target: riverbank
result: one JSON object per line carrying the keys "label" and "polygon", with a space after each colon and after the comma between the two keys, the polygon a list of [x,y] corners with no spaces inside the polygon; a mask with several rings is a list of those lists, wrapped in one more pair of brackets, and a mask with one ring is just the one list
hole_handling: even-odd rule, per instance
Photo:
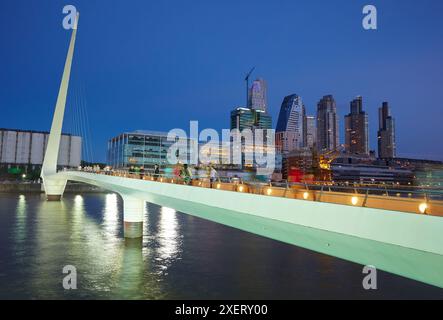
{"label": "riverbank", "polygon": [[[24,193],[43,193],[44,191],[43,187],[41,183],[19,182],[0,182],[0,192],[5,193],[15,193],[19,192]],[[82,183],[76,182],[68,182],[66,186],[65,193],[102,193],[107,191],[105,189],[90,185]]]}

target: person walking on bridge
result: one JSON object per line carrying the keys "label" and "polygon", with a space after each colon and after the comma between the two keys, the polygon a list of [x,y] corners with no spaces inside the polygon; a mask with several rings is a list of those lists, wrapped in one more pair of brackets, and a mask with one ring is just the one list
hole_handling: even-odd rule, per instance
{"label": "person walking on bridge", "polygon": [[181,171],[181,176],[184,180],[185,184],[189,185],[192,180],[192,174],[190,169],[187,164],[184,164]]}
{"label": "person walking on bridge", "polygon": [[154,177],[155,181],[157,181],[159,176],[159,167],[156,163],[154,166]]}
{"label": "person walking on bridge", "polygon": [[217,172],[213,166],[210,166],[210,180],[211,186],[212,188],[212,184],[216,181],[218,173]]}
{"label": "person walking on bridge", "polygon": [[181,178],[182,172],[182,167],[180,163],[179,162],[174,166],[173,173],[174,178],[179,179]]}

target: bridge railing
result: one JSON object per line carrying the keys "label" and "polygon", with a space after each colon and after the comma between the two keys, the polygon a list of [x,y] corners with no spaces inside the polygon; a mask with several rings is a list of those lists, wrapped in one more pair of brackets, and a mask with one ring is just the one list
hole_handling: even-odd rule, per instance
{"label": "bridge railing", "polygon": [[192,178],[172,177],[168,175],[147,173],[131,173],[121,170],[105,171],[101,170],[94,173],[134,179],[140,179],[157,182],[178,184],[236,192],[255,194],[259,195],[329,203],[359,207],[363,207],[430,215],[443,216],[443,191],[430,189],[416,190],[409,188],[396,188],[385,186],[370,186],[366,187],[356,186],[343,186],[328,184],[311,184],[280,182],[273,183],[248,182],[236,177],[219,177],[212,179],[205,176],[193,176]]}

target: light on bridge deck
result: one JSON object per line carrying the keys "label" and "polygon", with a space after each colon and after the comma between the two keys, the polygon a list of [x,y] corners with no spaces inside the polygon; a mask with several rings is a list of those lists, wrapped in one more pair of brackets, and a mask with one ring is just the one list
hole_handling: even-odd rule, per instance
{"label": "light on bridge deck", "polygon": [[[190,185],[221,190],[265,195],[279,197],[298,199],[308,200],[352,206],[356,206],[413,213],[426,214],[442,216],[443,202],[433,202],[431,206],[426,197],[422,203],[418,198],[413,198],[413,194],[411,191],[403,193],[396,191],[390,195],[387,191],[383,190],[382,194],[368,194],[368,190],[366,190],[366,195],[359,193],[354,189],[355,194],[345,193],[338,191],[331,191],[327,192],[311,189],[306,185],[304,189],[293,189],[286,186],[286,189],[268,184],[267,186],[255,186],[236,181],[231,181],[227,183],[219,180],[214,183],[215,184],[198,179],[197,181],[191,181]],[[154,177],[151,175],[142,177],[143,180],[148,180],[162,182],[169,182],[175,184],[181,184],[188,185],[189,183],[176,178],[160,177]],[[121,172],[115,172],[110,175],[139,179],[141,176],[133,175],[126,175]],[[406,200],[410,203],[405,204]]]}
{"label": "light on bridge deck", "polygon": [[354,206],[358,204],[358,198],[355,196],[354,195],[351,199],[352,206],[353,204]]}

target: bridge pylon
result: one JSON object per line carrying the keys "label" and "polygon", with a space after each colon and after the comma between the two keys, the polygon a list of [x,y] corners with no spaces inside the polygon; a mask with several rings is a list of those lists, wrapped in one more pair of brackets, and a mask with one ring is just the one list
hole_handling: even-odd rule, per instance
{"label": "bridge pylon", "polygon": [[65,109],[68,89],[72,62],[75,44],[79,16],[78,12],[72,33],[63,73],[51,127],[44,159],[41,172],[41,177],[43,181],[45,191],[48,200],[60,200],[65,188],[67,180],[56,176],[57,166],[60,143],[63,123]]}
{"label": "bridge pylon", "polygon": [[145,210],[146,201],[133,197],[122,194],[123,203],[124,237],[127,238],[141,238],[143,235],[143,222]]}

